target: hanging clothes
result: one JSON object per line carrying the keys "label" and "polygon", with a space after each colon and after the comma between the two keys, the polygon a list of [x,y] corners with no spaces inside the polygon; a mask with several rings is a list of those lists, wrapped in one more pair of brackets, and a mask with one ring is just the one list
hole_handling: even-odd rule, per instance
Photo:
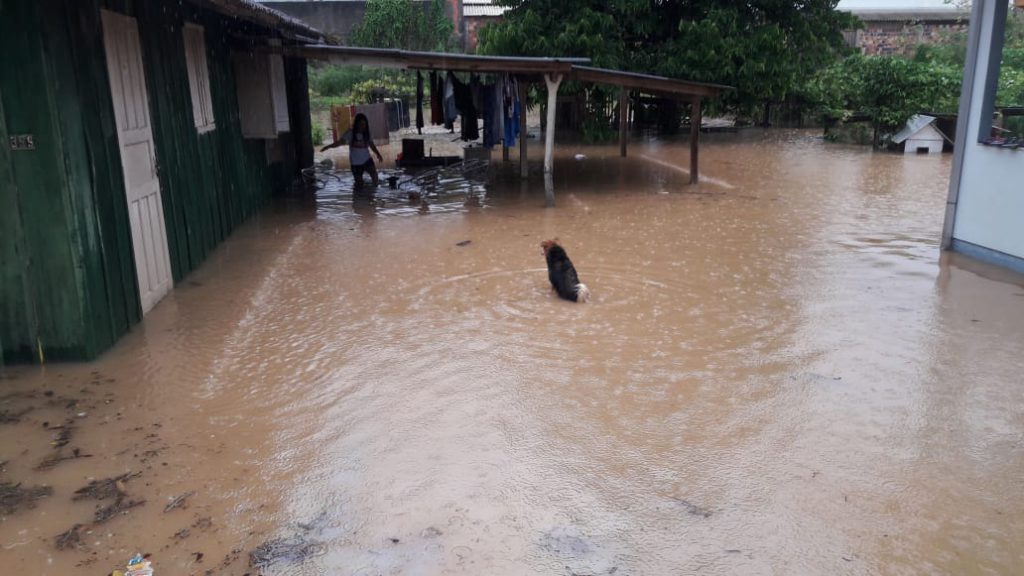
{"label": "hanging clothes", "polygon": [[505,75],[503,74],[497,76],[492,92],[488,97],[491,102],[494,112],[490,120],[485,121],[494,135],[495,144],[504,140],[504,95]]}
{"label": "hanging clothes", "polygon": [[521,109],[521,102],[517,100],[513,104],[513,115],[504,117],[504,138],[505,146],[514,147],[518,138],[520,137],[519,129]]}
{"label": "hanging clothes", "polygon": [[429,77],[430,87],[431,121],[431,125],[440,125],[444,123],[443,107],[442,102],[444,89],[443,86],[443,80],[440,79],[436,71],[431,71]]}
{"label": "hanging clothes", "polygon": [[458,113],[461,117],[461,137],[463,141],[474,141],[480,138],[477,118],[477,111],[473,103],[472,90],[469,84],[464,83],[451,73],[448,74],[448,82],[451,84],[453,96],[452,101]]}
{"label": "hanging clothes", "polygon": [[421,71],[417,71],[416,98],[416,125],[418,134],[422,135],[422,130],[424,126],[423,114],[424,80]]}
{"label": "hanging clothes", "polygon": [[495,119],[501,119],[502,109],[496,105],[496,99],[495,95],[497,92],[495,85],[483,85],[481,91],[483,102],[483,117],[484,121],[483,138],[483,145],[489,149],[498,143],[503,135],[501,130],[495,130]]}
{"label": "hanging clothes", "polygon": [[454,132],[454,121],[458,118],[459,109],[456,104],[455,85],[458,81],[452,72],[448,72],[444,84],[444,124],[446,129]]}

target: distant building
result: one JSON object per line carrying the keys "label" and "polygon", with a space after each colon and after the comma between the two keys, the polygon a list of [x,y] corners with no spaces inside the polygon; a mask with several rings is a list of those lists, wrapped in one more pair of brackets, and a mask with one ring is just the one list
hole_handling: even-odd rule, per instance
{"label": "distant building", "polygon": [[845,0],[839,3],[838,9],[852,13],[863,22],[863,29],[846,31],[845,35],[848,43],[868,55],[910,55],[919,44],[932,44],[946,42],[956,33],[966,31],[970,17],[969,13],[941,0],[922,0],[916,1]]}
{"label": "distant building", "polygon": [[464,25],[463,38],[465,52],[475,52],[478,44],[479,29],[488,24],[501,21],[507,8],[496,4],[494,0],[462,0]]}
{"label": "distant building", "polygon": [[943,247],[1024,272],[1024,133],[1011,134],[993,126],[994,108],[1008,9],[1007,0],[974,0],[957,131],[955,151],[943,235]]}

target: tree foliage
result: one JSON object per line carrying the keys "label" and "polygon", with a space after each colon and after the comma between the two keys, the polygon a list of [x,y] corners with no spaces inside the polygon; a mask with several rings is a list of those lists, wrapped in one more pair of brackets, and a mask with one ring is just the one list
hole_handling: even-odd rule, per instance
{"label": "tree foliage", "polygon": [[399,49],[423,51],[446,51],[454,46],[452,21],[446,16],[443,0],[433,0],[421,7],[409,0],[368,0],[363,20],[353,31],[351,40],[354,45],[366,47]]}
{"label": "tree foliage", "polygon": [[[857,113],[867,114],[880,132],[893,132],[901,128],[909,117],[922,112],[957,113],[967,48],[967,34],[956,30],[940,43],[919,45],[911,58],[854,55],[820,71],[809,79],[801,92],[801,97],[827,116],[845,118]],[[1013,11],[1008,15],[996,102],[996,108],[1024,105],[1024,13]]]}
{"label": "tree foliage", "polygon": [[735,86],[736,90],[725,95],[724,103],[741,111],[751,110],[767,100],[783,100],[808,76],[847,52],[841,31],[857,26],[853,16],[835,10],[836,0],[612,0],[502,0],[510,9],[503,22],[489,25],[480,32],[480,49],[482,53],[545,56],[578,56],[591,58],[595,65]]}
{"label": "tree foliage", "polygon": [[952,113],[957,112],[962,70],[955,67],[938,63],[916,61],[904,58],[854,55],[822,70],[808,81],[803,93],[805,100],[816,103],[825,115],[837,118],[846,118],[857,112],[868,115],[880,131],[897,131],[912,115],[923,112]]}

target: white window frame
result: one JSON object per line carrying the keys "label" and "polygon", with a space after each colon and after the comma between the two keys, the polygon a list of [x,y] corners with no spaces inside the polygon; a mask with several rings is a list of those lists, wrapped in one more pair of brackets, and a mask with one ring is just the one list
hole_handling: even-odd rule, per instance
{"label": "white window frame", "polygon": [[187,21],[183,29],[184,46],[193,112],[194,125],[200,134],[215,130],[215,122],[209,78],[209,70],[207,62],[205,40],[205,32],[203,27]]}

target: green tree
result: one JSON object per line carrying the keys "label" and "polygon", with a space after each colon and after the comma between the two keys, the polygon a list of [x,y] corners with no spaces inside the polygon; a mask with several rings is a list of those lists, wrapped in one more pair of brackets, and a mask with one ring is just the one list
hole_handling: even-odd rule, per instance
{"label": "green tree", "polygon": [[591,58],[595,65],[731,85],[737,89],[723,97],[723,103],[740,111],[749,111],[770,100],[782,100],[819,68],[826,66],[848,51],[841,32],[857,25],[852,15],[836,11],[837,0],[626,0],[502,0],[510,9],[503,22],[487,26],[480,32],[480,52],[493,54],[582,56]]}
{"label": "green tree", "polygon": [[934,62],[921,62],[904,58],[854,55],[821,71],[805,85],[804,95],[808,101],[815,102],[819,110],[827,116],[844,119],[855,113],[863,113],[869,116],[879,134],[891,133],[899,130],[912,115],[924,112],[957,113],[962,73],[962,69]]}
{"label": "green tree", "polygon": [[368,0],[363,20],[354,30],[351,39],[353,44],[357,46],[425,51],[445,51],[453,47],[453,24],[445,13],[443,0],[432,0],[421,8],[409,0]]}

